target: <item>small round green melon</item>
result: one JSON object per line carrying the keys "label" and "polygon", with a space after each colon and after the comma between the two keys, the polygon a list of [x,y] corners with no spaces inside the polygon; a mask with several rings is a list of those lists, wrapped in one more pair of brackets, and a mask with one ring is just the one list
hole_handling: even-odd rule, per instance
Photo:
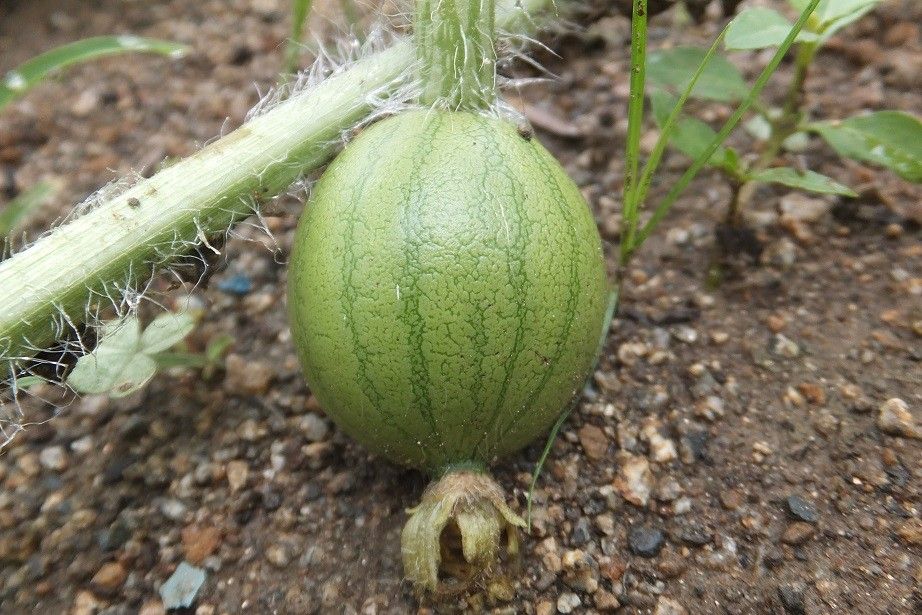
{"label": "small round green melon", "polygon": [[319,180],[296,232],[289,270],[289,305],[293,338],[310,387],[327,413],[342,429],[366,447],[397,462],[434,472],[463,463],[482,464],[523,447],[547,430],[582,385],[594,359],[606,309],[606,276],[600,239],[591,212],[576,186],[544,147],[510,123],[470,113],[430,111],[404,113],[372,125],[347,146]]}

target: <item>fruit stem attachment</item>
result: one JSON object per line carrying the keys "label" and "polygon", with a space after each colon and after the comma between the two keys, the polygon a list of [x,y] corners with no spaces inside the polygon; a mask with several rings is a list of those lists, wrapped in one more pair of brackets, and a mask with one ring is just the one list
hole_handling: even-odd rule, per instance
{"label": "fruit stem attachment", "polygon": [[519,545],[518,528],[525,528],[525,521],[510,509],[498,484],[485,472],[464,469],[448,472],[427,487],[419,504],[408,511],[410,517],[403,529],[401,540],[401,548],[405,574],[418,590],[436,591],[439,587],[439,571],[465,581],[472,580],[492,567],[500,552],[500,542],[505,534],[507,555],[513,557],[518,554]]}
{"label": "fruit stem attachment", "polygon": [[454,110],[477,111],[490,108],[496,99],[495,0],[417,0],[414,24],[420,77],[422,84],[421,102],[425,105]]}

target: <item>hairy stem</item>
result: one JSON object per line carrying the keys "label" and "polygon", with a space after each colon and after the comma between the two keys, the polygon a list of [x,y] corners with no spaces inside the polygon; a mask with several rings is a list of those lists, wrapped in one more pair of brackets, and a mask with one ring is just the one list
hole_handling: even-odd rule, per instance
{"label": "hairy stem", "polygon": [[[207,242],[208,235],[225,232],[230,225],[252,214],[253,207],[276,195],[303,174],[324,164],[336,152],[341,133],[364,119],[372,109],[373,100],[393,92],[404,83],[416,56],[413,44],[401,40],[388,49],[357,62],[352,68],[332,77],[315,88],[291,98],[187,158],[142,181],[116,197],[103,200],[94,210],[60,227],[25,250],[0,263],[0,360],[11,366],[45,348],[68,329],[76,329],[97,301],[124,303],[126,294],[170,261]],[[505,0],[498,8],[497,20],[502,26],[519,30],[527,27],[526,12],[545,8],[551,0]]]}
{"label": "hairy stem", "polygon": [[455,110],[476,110],[490,108],[496,97],[495,4],[495,0],[416,0],[415,32],[420,73],[423,86],[422,104],[443,106]]}

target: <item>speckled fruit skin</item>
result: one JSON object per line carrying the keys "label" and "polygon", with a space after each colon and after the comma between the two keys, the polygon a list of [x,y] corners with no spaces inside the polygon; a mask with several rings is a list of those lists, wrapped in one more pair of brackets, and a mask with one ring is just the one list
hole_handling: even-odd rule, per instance
{"label": "speckled fruit skin", "polygon": [[310,387],[325,410],[342,429],[368,448],[399,463],[434,472],[464,462],[484,463],[522,447],[546,431],[580,387],[593,362],[606,308],[606,277],[600,239],[591,213],[576,186],[546,149],[508,122],[463,112],[416,111],[386,119],[363,131],[331,164],[317,184],[297,230],[290,261],[288,298],[293,338]]}

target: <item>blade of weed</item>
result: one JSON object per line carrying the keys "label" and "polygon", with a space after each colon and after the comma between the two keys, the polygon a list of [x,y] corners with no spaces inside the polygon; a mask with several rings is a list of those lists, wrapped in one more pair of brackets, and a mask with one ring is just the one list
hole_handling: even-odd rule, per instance
{"label": "blade of weed", "polygon": [[650,219],[631,240],[631,244],[627,247],[628,259],[639,248],[669,211],[674,203],[698,173],[707,163],[716,149],[724,142],[742,117],[757,98],[792,45],[820,0],[810,0],[809,4],[795,23],[793,27],[768,64],[760,74],[746,99],[742,101],[705,150],[693,163],[673,186],[661,202],[656,207]]}
{"label": "blade of weed", "polygon": [[0,211],[0,240],[18,227],[30,213],[44,202],[55,191],[55,187],[51,182],[43,181],[21,193],[9,202],[5,208]]}
{"label": "blade of weed", "polygon": [[154,53],[174,57],[181,57],[188,47],[173,42],[129,35],[91,37],[60,46],[34,57],[7,73],[0,83],[0,109],[26,92],[53,72],[74,64],[105,56],[134,52]]}
{"label": "blade of weed", "polygon": [[729,27],[729,23],[720,33],[706,53],[704,57],[664,123],[659,136],[650,156],[644,165],[640,179],[637,186],[636,199],[638,206],[645,201],[651,183],[652,177],[658,166],[669,140],[677,125],[681,112],[698,80],[704,71],[711,57],[715,54]]}
{"label": "blade of weed", "polygon": [[621,247],[621,263],[626,263],[629,253],[629,249],[638,226],[639,206],[637,199],[637,177],[639,166],[640,133],[643,121],[647,35],[647,0],[633,0],[631,35],[630,89],[628,108],[628,130],[625,151],[625,173],[623,193],[623,218],[625,226]]}
{"label": "blade of weed", "polygon": [[291,34],[286,49],[285,72],[290,74],[296,71],[297,67],[298,57],[305,27],[313,5],[313,0],[292,0],[292,21]]}

